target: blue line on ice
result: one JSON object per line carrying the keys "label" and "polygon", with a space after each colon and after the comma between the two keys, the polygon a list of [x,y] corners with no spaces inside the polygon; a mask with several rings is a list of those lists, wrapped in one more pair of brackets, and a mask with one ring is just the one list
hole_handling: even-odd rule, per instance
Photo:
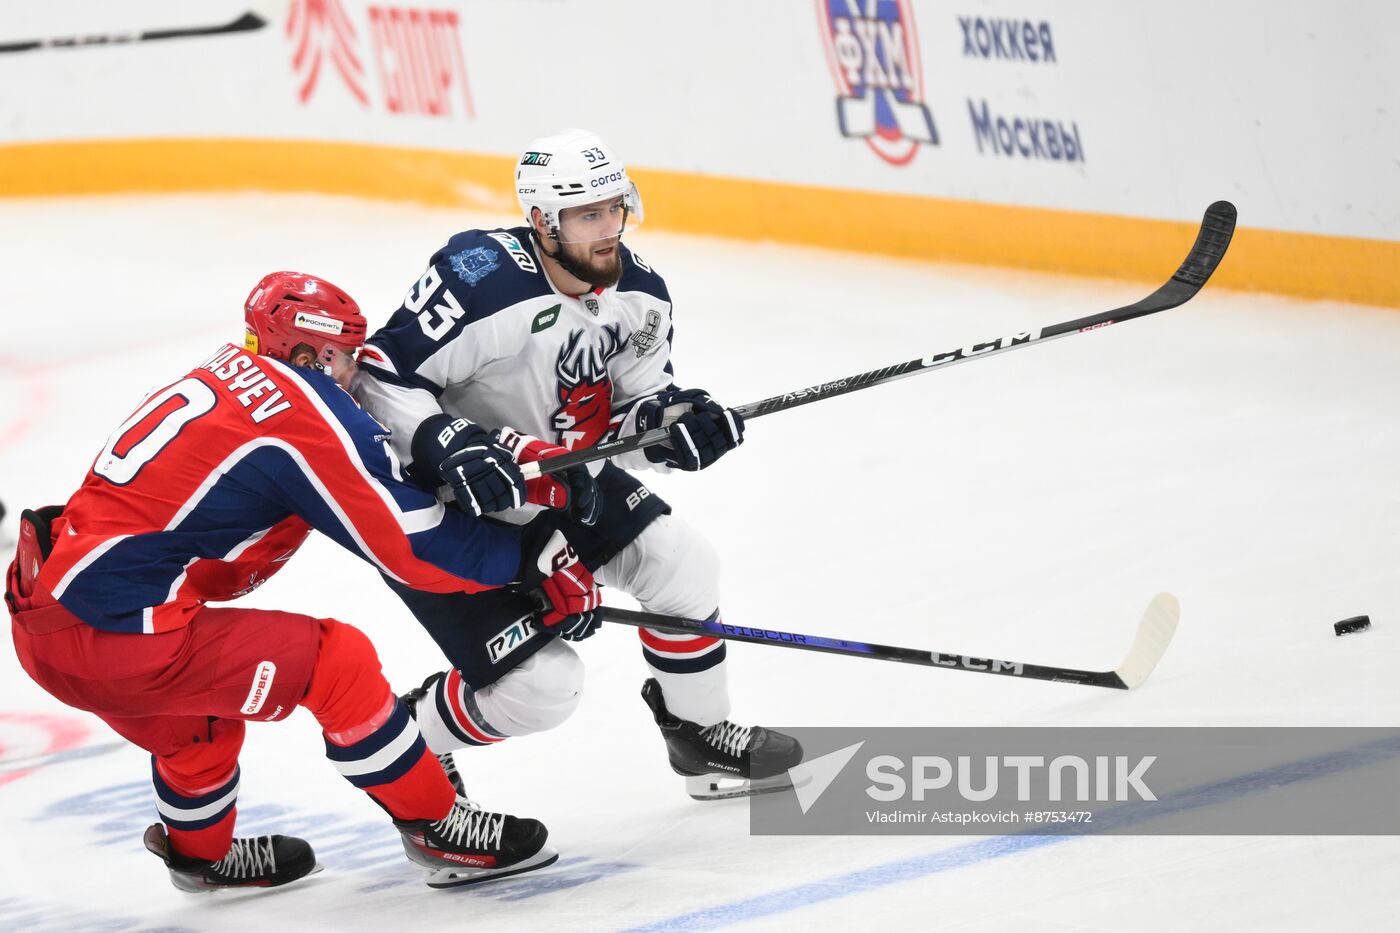
{"label": "blue line on ice", "polygon": [[1243,796],[1354,769],[1400,757],[1400,738],[1392,738],[1245,774],[1160,800],[1151,810],[1125,808],[1109,811],[1079,832],[1063,835],[1029,833],[992,837],[911,858],[893,861],[848,873],[715,906],[627,929],[624,933],[649,933],[653,931],[703,931],[777,915],[813,905],[1063,842],[1085,835],[1101,834],[1104,829],[1116,829],[1186,811],[1217,805]]}

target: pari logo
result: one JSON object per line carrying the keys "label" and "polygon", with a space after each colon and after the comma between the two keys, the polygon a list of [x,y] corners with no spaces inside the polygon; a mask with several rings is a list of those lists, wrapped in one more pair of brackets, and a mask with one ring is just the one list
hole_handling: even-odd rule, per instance
{"label": "pari logo", "polygon": [[925,103],[918,43],[911,4],[906,0],[818,0],[824,43],[838,94],[836,103],[838,127],[843,136],[863,139],[880,158],[893,165],[902,166],[912,161],[921,145],[939,145],[939,139],[932,115]]}

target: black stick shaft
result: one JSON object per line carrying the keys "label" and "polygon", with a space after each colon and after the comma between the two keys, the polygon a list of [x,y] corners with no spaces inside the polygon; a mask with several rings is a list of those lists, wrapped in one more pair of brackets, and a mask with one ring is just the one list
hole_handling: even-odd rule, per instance
{"label": "black stick shaft", "polygon": [[639,627],[810,651],[999,675],[1125,690],[1129,687],[1115,671],[1091,671],[922,650],[763,629],[753,629],[714,621],[683,618],[609,607],[600,609],[606,621]]}
{"label": "black stick shaft", "polygon": [[100,45],[122,44],[136,42],[218,35],[257,30],[262,28],[268,23],[264,18],[249,10],[228,23],[201,26],[132,32],[99,33],[33,40],[0,44],[0,53],[11,53],[53,48],[78,48]]}
{"label": "black stick shaft", "polygon": [[[901,379],[1061,337],[1097,329],[1177,307],[1189,300],[1202,288],[1225,255],[1235,228],[1236,210],[1230,202],[1218,200],[1207,209],[1193,247],[1172,278],[1148,296],[1128,306],[931,355],[830,382],[802,388],[734,408],[747,420]],[[550,473],[669,441],[669,430],[660,428],[643,433],[609,441],[533,464],[542,473]]]}

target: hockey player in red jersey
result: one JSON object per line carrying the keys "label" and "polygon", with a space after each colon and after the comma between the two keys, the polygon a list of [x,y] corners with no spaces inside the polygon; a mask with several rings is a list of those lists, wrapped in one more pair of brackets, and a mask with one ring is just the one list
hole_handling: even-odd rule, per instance
{"label": "hockey player in red jersey", "polygon": [[[435,253],[386,325],[369,338],[360,357],[366,374],[355,390],[368,411],[393,429],[396,452],[415,467],[465,455],[456,445],[473,430],[477,452],[496,451],[503,470],[477,472],[475,482],[443,476],[462,508],[522,523],[527,529],[562,528],[600,582],[631,594],[651,613],[714,619],[720,616],[719,558],[712,545],[629,470],[706,470],[743,441],[743,418],[698,388],[678,386],[672,364],[672,304],[665,280],[622,241],[628,223],[641,220],[641,198],[618,154],[592,133],[570,130],[532,142],[515,165],[515,186],[524,224],[506,229],[460,231]],[[430,678],[419,691],[420,725],[430,746],[438,753],[553,728],[565,720],[578,702],[583,664],[568,643],[590,634],[581,626],[563,634],[525,629],[523,638],[502,638],[529,619],[529,601],[513,592],[435,594],[394,587],[454,666]],[[795,739],[771,729],[731,723],[724,643],[718,639],[641,630],[641,649],[649,674],[641,693],[661,731],[673,770],[685,776],[690,795],[704,799],[783,789],[802,751]],[[552,453],[551,444],[572,450],[665,426],[669,442],[615,457],[595,473],[599,497],[548,513],[529,506],[529,485],[513,467]],[[441,424],[455,419],[465,426],[443,445]],[[545,440],[521,442],[520,430]]]}
{"label": "hockey player in red jersey", "polygon": [[44,689],[70,706],[94,712],[127,739],[150,752],[160,822],[147,829],[144,843],[165,861],[175,886],[187,891],[286,884],[317,870],[311,846],[294,837],[233,838],[245,720],[278,721],[304,705],[323,727],[326,755],[338,770],[390,814],[411,860],[427,869],[429,885],[451,886],[539,868],[556,860],[541,822],[482,810],[459,796],[404,705],[391,692],[369,639],[349,624],[287,612],[207,606],[247,593],[274,574],[316,528],[403,585],[441,592],[478,592],[506,584],[545,590],[553,605],[543,624],[571,626],[597,605],[597,590],[561,534],[526,546],[520,533],[452,511],[404,479],[382,428],[345,391],[356,371],[351,355],[365,338],[365,320],[350,297],[323,279],[295,273],[271,273],[260,282],[246,302],[246,347],[226,345],[182,378],[152,394],[109,438],[67,506],[24,512],[18,551],[5,579],[14,643],[22,668]]}

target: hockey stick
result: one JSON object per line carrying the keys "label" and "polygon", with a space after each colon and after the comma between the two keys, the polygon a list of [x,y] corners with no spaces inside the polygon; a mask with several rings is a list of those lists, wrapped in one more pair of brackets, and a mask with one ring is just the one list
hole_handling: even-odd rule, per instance
{"label": "hockey stick", "polygon": [[77,48],[96,45],[125,44],[134,42],[216,35],[253,31],[263,28],[268,23],[263,17],[252,11],[247,11],[232,21],[218,25],[135,32],[121,32],[61,37],[0,44],[0,53],[6,53],[55,48]]}
{"label": "hockey stick", "polygon": [[[1223,258],[1230,243],[1236,220],[1236,208],[1228,201],[1217,201],[1207,209],[1193,247],[1172,278],[1150,295],[1133,304],[1121,308],[932,355],[826,383],[811,386],[734,408],[747,420],[968,361],[1137,318],[1174,308],[1188,301],[1203,287]],[[588,448],[522,466],[526,480],[670,440],[668,428],[664,427],[623,438],[605,441]]]}
{"label": "hockey stick", "polygon": [[1125,690],[1134,689],[1147,679],[1165,652],[1175,632],[1179,617],[1179,603],[1172,594],[1162,593],[1153,598],[1141,620],[1132,645],[1123,661],[1110,671],[1092,671],[921,650],[730,625],[715,621],[682,618],[603,606],[600,611],[606,621],[643,628],[858,657],[1033,679]]}

